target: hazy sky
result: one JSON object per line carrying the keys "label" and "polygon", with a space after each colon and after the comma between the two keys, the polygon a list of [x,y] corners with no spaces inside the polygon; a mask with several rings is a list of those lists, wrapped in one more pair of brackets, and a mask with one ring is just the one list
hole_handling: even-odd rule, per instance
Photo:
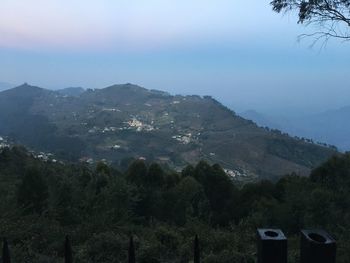
{"label": "hazy sky", "polygon": [[263,112],[298,112],[306,110],[314,111],[350,105],[350,44],[333,41],[328,44],[326,49],[321,50],[317,47],[309,49],[310,41],[297,42],[297,36],[307,31],[304,27],[296,24],[296,19],[291,15],[280,15],[273,12],[267,0],[91,0],[1,0],[0,17],[0,80],[16,84],[26,82],[48,88],[61,88],[71,86],[81,86],[87,88],[101,88],[112,84],[130,82],[152,89],[159,89],[182,94],[205,94],[212,95],[238,111],[249,109],[256,109]]}

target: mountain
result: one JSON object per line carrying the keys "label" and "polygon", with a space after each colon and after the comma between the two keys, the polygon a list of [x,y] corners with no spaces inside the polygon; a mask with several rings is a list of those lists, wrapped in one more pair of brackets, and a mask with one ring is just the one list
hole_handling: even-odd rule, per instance
{"label": "mountain", "polygon": [[19,143],[38,151],[50,152],[62,159],[74,161],[78,160],[91,162],[103,159],[111,163],[118,164],[131,158],[140,158],[159,162],[181,170],[185,165],[197,163],[201,158],[222,165],[230,175],[241,180],[249,181],[258,178],[275,178],[293,171],[305,175],[313,168],[335,153],[335,150],[292,138],[278,131],[272,131],[258,127],[255,123],[242,118],[209,96],[172,96],[165,92],[146,89],[132,84],[116,85],[102,89],[87,90],[78,96],[62,95],[61,92],[48,90],[23,84],[23,85],[0,93],[0,135],[10,136]]}
{"label": "mountain", "polygon": [[272,128],[279,129],[292,135],[302,137],[309,138],[315,141],[332,145],[334,145],[342,151],[350,151],[350,125],[349,121],[350,115],[350,106],[338,109],[330,110],[316,114],[311,114],[300,117],[289,117],[285,116],[281,117],[269,116],[258,113],[254,111],[248,111],[240,114],[241,116],[251,120],[264,127],[266,126]]}

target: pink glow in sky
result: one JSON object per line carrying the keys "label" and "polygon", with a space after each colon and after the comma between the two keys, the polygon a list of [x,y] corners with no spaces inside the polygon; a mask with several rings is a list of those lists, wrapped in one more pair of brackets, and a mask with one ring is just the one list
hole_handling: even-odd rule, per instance
{"label": "pink glow in sky", "polygon": [[268,4],[260,0],[243,1],[221,0],[170,0],[41,0],[2,0],[0,11],[0,46],[16,48],[82,49],[143,49],[163,47],[207,41],[238,41],[269,30],[269,26],[281,19],[272,13]]}

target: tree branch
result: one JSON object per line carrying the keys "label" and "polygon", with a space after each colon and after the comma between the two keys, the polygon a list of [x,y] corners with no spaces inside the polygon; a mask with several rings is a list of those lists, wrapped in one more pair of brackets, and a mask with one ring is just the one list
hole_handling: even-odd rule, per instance
{"label": "tree branch", "polygon": [[346,41],[350,40],[350,0],[273,0],[271,3],[274,11],[279,13],[283,11],[286,12],[297,11],[299,14],[299,19],[298,23],[303,23],[307,22],[307,25],[316,23],[321,30],[311,34],[303,34],[299,39],[306,37],[315,37],[315,43],[322,39],[327,41],[331,38],[338,38]]}

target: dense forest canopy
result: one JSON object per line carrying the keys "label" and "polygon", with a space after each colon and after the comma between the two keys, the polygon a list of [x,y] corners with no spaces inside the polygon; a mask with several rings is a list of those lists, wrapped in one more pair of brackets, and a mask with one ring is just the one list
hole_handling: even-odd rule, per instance
{"label": "dense forest canopy", "polygon": [[350,198],[348,194],[350,187],[350,154],[335,156],[312,172],[310,177],[301,177],[295,174],[285,176],[276,183],[265,181],[238,186],[229,178],[219,165],[210,165],[202,160],[194,167],[189,165],[180,173],[165,169],[155,163],[148,164],[141,160],[134,161],[126,171],[119,171],[101,162],[94,167],[78,164],[62,164],[37,160],[22,147],[1,150],[0,159],[0,235],[8,238],[14,262],[61,262],[63,254],[63,240],[68,233],[71,237],[75,262],[125,262],[130,234],[135,236],[137,262],[189,262],[192,258],[192,247],[193,237],[198,234],[201,244],[203,262],[254,262],[256,257],[255,232],[256,227],[275,227],[283,229],[290,239],[289,262],[298,262],[298,233],[301,228],[323,228],[332,233],[338,241],[338,262],[347,262],[350,257],[350,227]]}

